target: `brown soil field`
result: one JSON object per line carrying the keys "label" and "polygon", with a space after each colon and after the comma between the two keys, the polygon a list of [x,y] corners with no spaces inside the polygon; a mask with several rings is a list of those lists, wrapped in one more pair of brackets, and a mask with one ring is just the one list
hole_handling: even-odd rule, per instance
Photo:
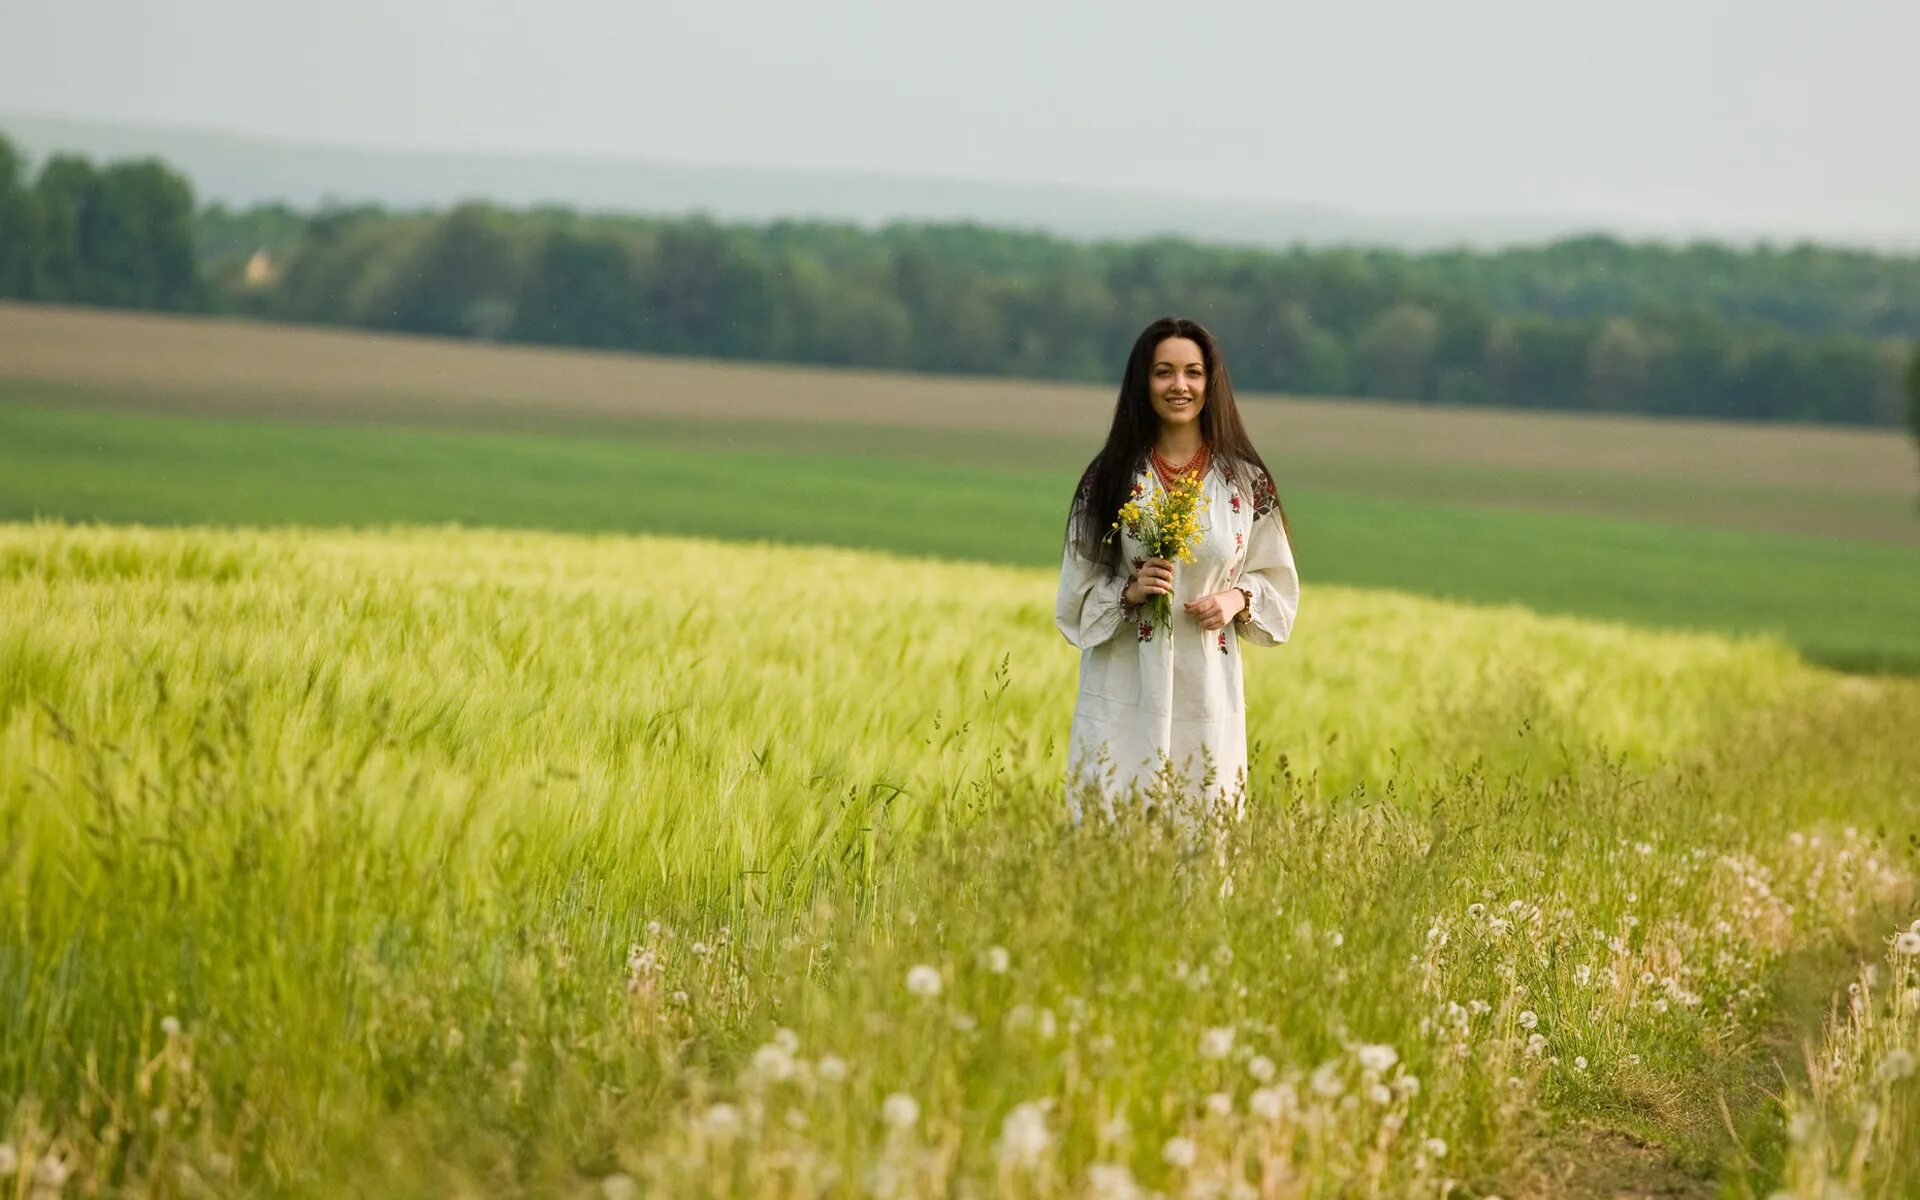
{"label": "brown soil field", "polygon": [[[1096,446],[1112,410],[1113,387],[703,360],[502,345],[226,319],[130,313],[0,303],[0,379],[98,387],[159,409],[350,419],[408,418],[453,422],[519,414],[558,418],[813,422],[1005,434]],[[1580,414],[1438,408],[1390,402],[1245,394],[1242,407],[1251,433],[1268,457],[1586,473],[1672,484],[1781,488],[1910,505],[1917,481],[1914,448],[1900,431]]]}

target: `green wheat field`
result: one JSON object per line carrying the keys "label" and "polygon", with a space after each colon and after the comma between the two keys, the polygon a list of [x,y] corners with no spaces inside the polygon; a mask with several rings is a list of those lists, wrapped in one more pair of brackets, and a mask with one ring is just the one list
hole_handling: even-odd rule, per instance
{"label": "green wheat field", "polygon": [[[659,413],[462,412],[390,397],[330,412],[322,388],[210,375],[204,394],[105,377],[95,361],[0,380],[0,1196],[761,1196],[1188,1197],[1907,1196],[1920,1192],[1920,556],[1865,468],[1768,488],[1712,466],[1653,479],[1581,468],[1540,434],[1502,463],[1314,455],[1287,496],[1307,585],[1295,640],[1247,666],[1254,795],[1245,821],[1189,835],[1147,816],[1115,827],[1064,824],[1060,791],[1078,660],[1050,624],[1064,503],[1088,437],[795,413],[785,423]],[[97,344],[134,345],[140,318],[83,317]],[[173,368],[132,354],[127,376]]]}

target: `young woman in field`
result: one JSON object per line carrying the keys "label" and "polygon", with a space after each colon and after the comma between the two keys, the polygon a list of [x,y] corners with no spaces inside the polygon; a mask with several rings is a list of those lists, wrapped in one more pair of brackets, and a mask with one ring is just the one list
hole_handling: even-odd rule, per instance
{"label": "young woman in field", "polygon": [[[1060,631],[1081,653],[1078,694],[1068,754],[1067,800],[1075,822],[1090,799],[1109,817],[1122,807],[1157,802],[1185,821],[1223,805],[1237,817],[1244,805],[1247,763],[1241,645],[1277,646],[1288,639],[1298,609],[1298,583],[1287,522],[1270,475],[1246,433],[1218,345],[1208,329],[1190,320],[1167,316],[1146,327],[1132,346],[1104,447],[1085,470],[1071,504],[1055,618]],[[1198,476],[1203,499],[1188,562],[1150,556],[1121,511],[1130,500],[1144,506],[1184,476]],[[1159,593],[1172,595],[1170,627],[1150,620],[1150,600]]]}

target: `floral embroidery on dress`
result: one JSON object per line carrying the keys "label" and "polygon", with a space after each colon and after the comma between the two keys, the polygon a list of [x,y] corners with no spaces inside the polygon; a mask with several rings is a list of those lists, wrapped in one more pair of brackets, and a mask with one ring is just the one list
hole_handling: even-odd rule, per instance
{"label": "floral embroidery on dress", "polygon": [[1241,502],[1239,494],[1236,490],[1230,496],[1230,506],[1232,511],[1236,513],[1241,512]]}
{"label": "floral embroidery on dress", "polygon": [[1243,547],[1244,541],[1244,535],[1240,532],[1236,531],[1234,536],[1235,538],[1235,545],[1237,550]]}
{"label": "floral embroidery on dress", "polygon": [[1256,517],[1270,513],[1278,507],[1277,490],[1269,474],[1260,471],[1253,480],[1254,512]]}
{"label": "floral embroidery on dress", "polygon": [[1154,628],[1153,622],[1148,621],[1146,622],[1141,622],[1138,628],[1138,641],[1143,642],[1149,642],[1152,640]]}
{"label": "floral embroidery on dress", "polygon": [[1224,655],[1229,653],[1226,630],[1223,628],[1218,631],[1217,640],[1218,649]]}
{"label": "floral embroidery on dress", "polygon": [[1146,561],[1144,557],[1137,556],[1131,559],[1131,564],[1136,572],[1144,567]]}

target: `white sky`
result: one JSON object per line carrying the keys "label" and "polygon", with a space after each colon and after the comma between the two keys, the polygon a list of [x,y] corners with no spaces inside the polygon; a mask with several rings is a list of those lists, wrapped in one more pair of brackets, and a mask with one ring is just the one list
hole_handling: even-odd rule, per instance
{"label": "white sky", "polygon": [[686,0],[673,4],[585,0],[420,2],[415,0],[0,0],[0,111],[145,122],[369,146],[478,151],[538,151],[1060,183],[1208,198],[1325,204],[1371,212],[1440,216],[1543,215],[1837,237],[1920,234],[1920,5],[1910,0],[1368,0],[1193,6],[1183,15],[1129,0],[795,3],[790,0]]}

